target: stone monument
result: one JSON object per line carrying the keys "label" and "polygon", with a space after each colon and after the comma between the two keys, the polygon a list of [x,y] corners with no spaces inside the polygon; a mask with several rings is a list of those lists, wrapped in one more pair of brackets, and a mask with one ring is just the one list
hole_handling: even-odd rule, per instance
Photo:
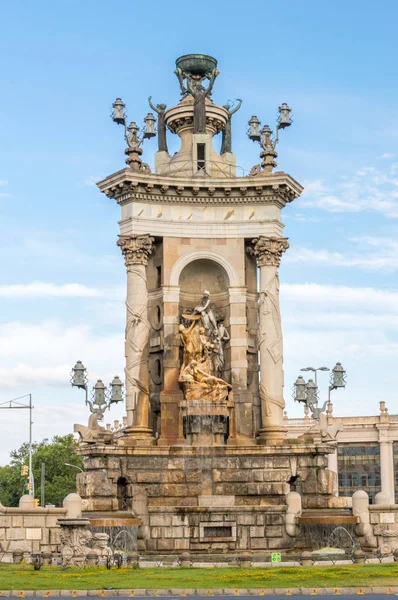
{"label": "stone monument", "polygon": [[[335,474],[327,470],[328,455],[335,448],[318,440],[288,444],[283,416],[283,344],[279,298],[279,264],[289,244],[283,232],[282,209],[301,194],[303,187],[283,170],[274,173],[276,154],[268,125],[262,130],[262,161],[245,176],[237,176],[231,145],[231,116],[237,109],[213,103],[211,96],[218,72],[216,59],[204,55],[187,55],[176,60],[176,71],[183,99],[175,106],[149,104],[158,116],[159,151],[155,155],[155,171],[141,161],[142,147],[137,133],[126,151],[128,166],[98,183],[100,191],[116,201],[121,210],[119,245],[127,270],[125,363],[126,425],[105,437],[84,431],[80,445],[86,471],[78,475],[78,491],[83,499],[84,512],[131,510],[141,519],[138,548],[141,552],[258,550],[291,547],[297,534],[296,517],[303,508],[327,507],[333,492]],[[169,135],[179,135],[182,148],[172,156],[167,152],[166,127]],[[224,132],[222,155],[213,149],[213,137]],[[114,122],[124,124],[120,98],[115,105]],[[301,501],[289,499],[298,480],[302,494]],[[281,108],[289,115],[290,108],[284,103]],[[287,126],[286,116],[277,127]],[[261,139],[255,131],[250,139]],[[254,116],[250,123],[260,124]]]}

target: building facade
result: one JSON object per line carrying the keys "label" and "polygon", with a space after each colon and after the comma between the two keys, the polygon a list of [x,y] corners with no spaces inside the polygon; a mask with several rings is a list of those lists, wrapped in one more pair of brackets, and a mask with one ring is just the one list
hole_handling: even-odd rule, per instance
{"label": "building facade", "polygon": [[[365,490],[369,495],[370,504],[374,503],[375,495],[379,492],[383,492],[389,495],[392,505],[398,498],[398,415],[390,415],[384,401],[380,403],[380,414],[372,416],[342,417],[336,417],[333,413],[333,405],[329,404],[327,411],[328,425],[343,425],[337,436],[337,445],[336,452],[329,456],[329,468],[338,474],[338,495],[349,497],[359,489]],[[285,411],[285,421],[288,427],[288,438],[293,439],[303,435],[313,427],[315,422],[306,414],[304,418],[290,419]]]}

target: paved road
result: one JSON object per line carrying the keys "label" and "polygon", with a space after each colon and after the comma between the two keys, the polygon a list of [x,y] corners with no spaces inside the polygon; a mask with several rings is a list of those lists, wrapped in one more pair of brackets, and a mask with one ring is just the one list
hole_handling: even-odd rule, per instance
{"label": "paved road", "polygon": [[[268,599],[279,600],[286,595],[282,594],[280,595],[248,596],[239,596],[239,598],[246,600],[261,600]],[[386,594],[366,594],[366,598],[372,600],[386,600]],[[181,596],[158,596],[164,600],[181,600]],[[339,595],[339,600],[353,600],[353,596],[358,594],[346,595]],[[304,595],[300,595],[300,599],[305,600],[314,600],[317,596],[313,595],[309,596]],[[195,598],[195,600],[209,600],[209,596],[190,596],[186,598]],[[337,595],[320,595],[318,597],[327,600],[335,599]],[[224,600],[236,600],[237,596],[218,596]],[[103,600],[103,597],[99,596],[89,596],[93,600]],[[65,600],[65,597],[55,597],[51,596],[52,600]],[[128,600],[131,600],[131,597],[124,597]],[[394,594],[394,596],[398,596],[398,594]],[[123,598],[121,595],[119,598]],[[134,596],[138,598],[140,596]]]}

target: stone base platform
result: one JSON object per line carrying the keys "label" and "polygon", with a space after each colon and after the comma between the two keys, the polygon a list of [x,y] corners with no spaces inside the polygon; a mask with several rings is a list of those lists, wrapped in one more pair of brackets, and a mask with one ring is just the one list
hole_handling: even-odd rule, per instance
{"label": "stone base platform", "polygon": [[140,520],[138,548],[141,552],[169,552],[188,550],[192,552],[287,549],[292,547],[294,540],[286,531],[286,495],[295,489],[301,493],[303,508],[327,508],[329,500],[332,496],[335,474],[327,470],[327,455],[334,451],[334,446],[291,444],[276,447],[254,446],[237,446],[200,447],[184,446],[160,447],[134,447],[96,444],[79,446],[84,459],[85,472],[77,476],[78,493],[82,496],[84,512],[106,511],[131,510]]}

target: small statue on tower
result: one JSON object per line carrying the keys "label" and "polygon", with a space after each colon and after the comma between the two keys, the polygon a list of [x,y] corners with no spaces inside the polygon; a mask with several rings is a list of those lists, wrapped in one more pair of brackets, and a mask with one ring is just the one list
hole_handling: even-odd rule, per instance
{"label": "small statue on tower", "polygon": [[166,104],[158,104],[155,106],[152,102],[152,97],[150,96],[148,100],[150,106],[158,115],[158,133],[157,131],[158,139],[158,152],[168,152],[167,142],[166,135],[166,129],[165,114],[167,106]]}
{"label": "small statue on tower", "polygon": [[232,153],[232,136],[231,119],[232,115],[236,113],[240,108],[242,104],[242,100],[238,98],[238,104],[232,109],[233,103],[228,102],[227,104],[223,106],[228,112],[228,119],[222,132],[222,141],[220,154],[228,153]]}

